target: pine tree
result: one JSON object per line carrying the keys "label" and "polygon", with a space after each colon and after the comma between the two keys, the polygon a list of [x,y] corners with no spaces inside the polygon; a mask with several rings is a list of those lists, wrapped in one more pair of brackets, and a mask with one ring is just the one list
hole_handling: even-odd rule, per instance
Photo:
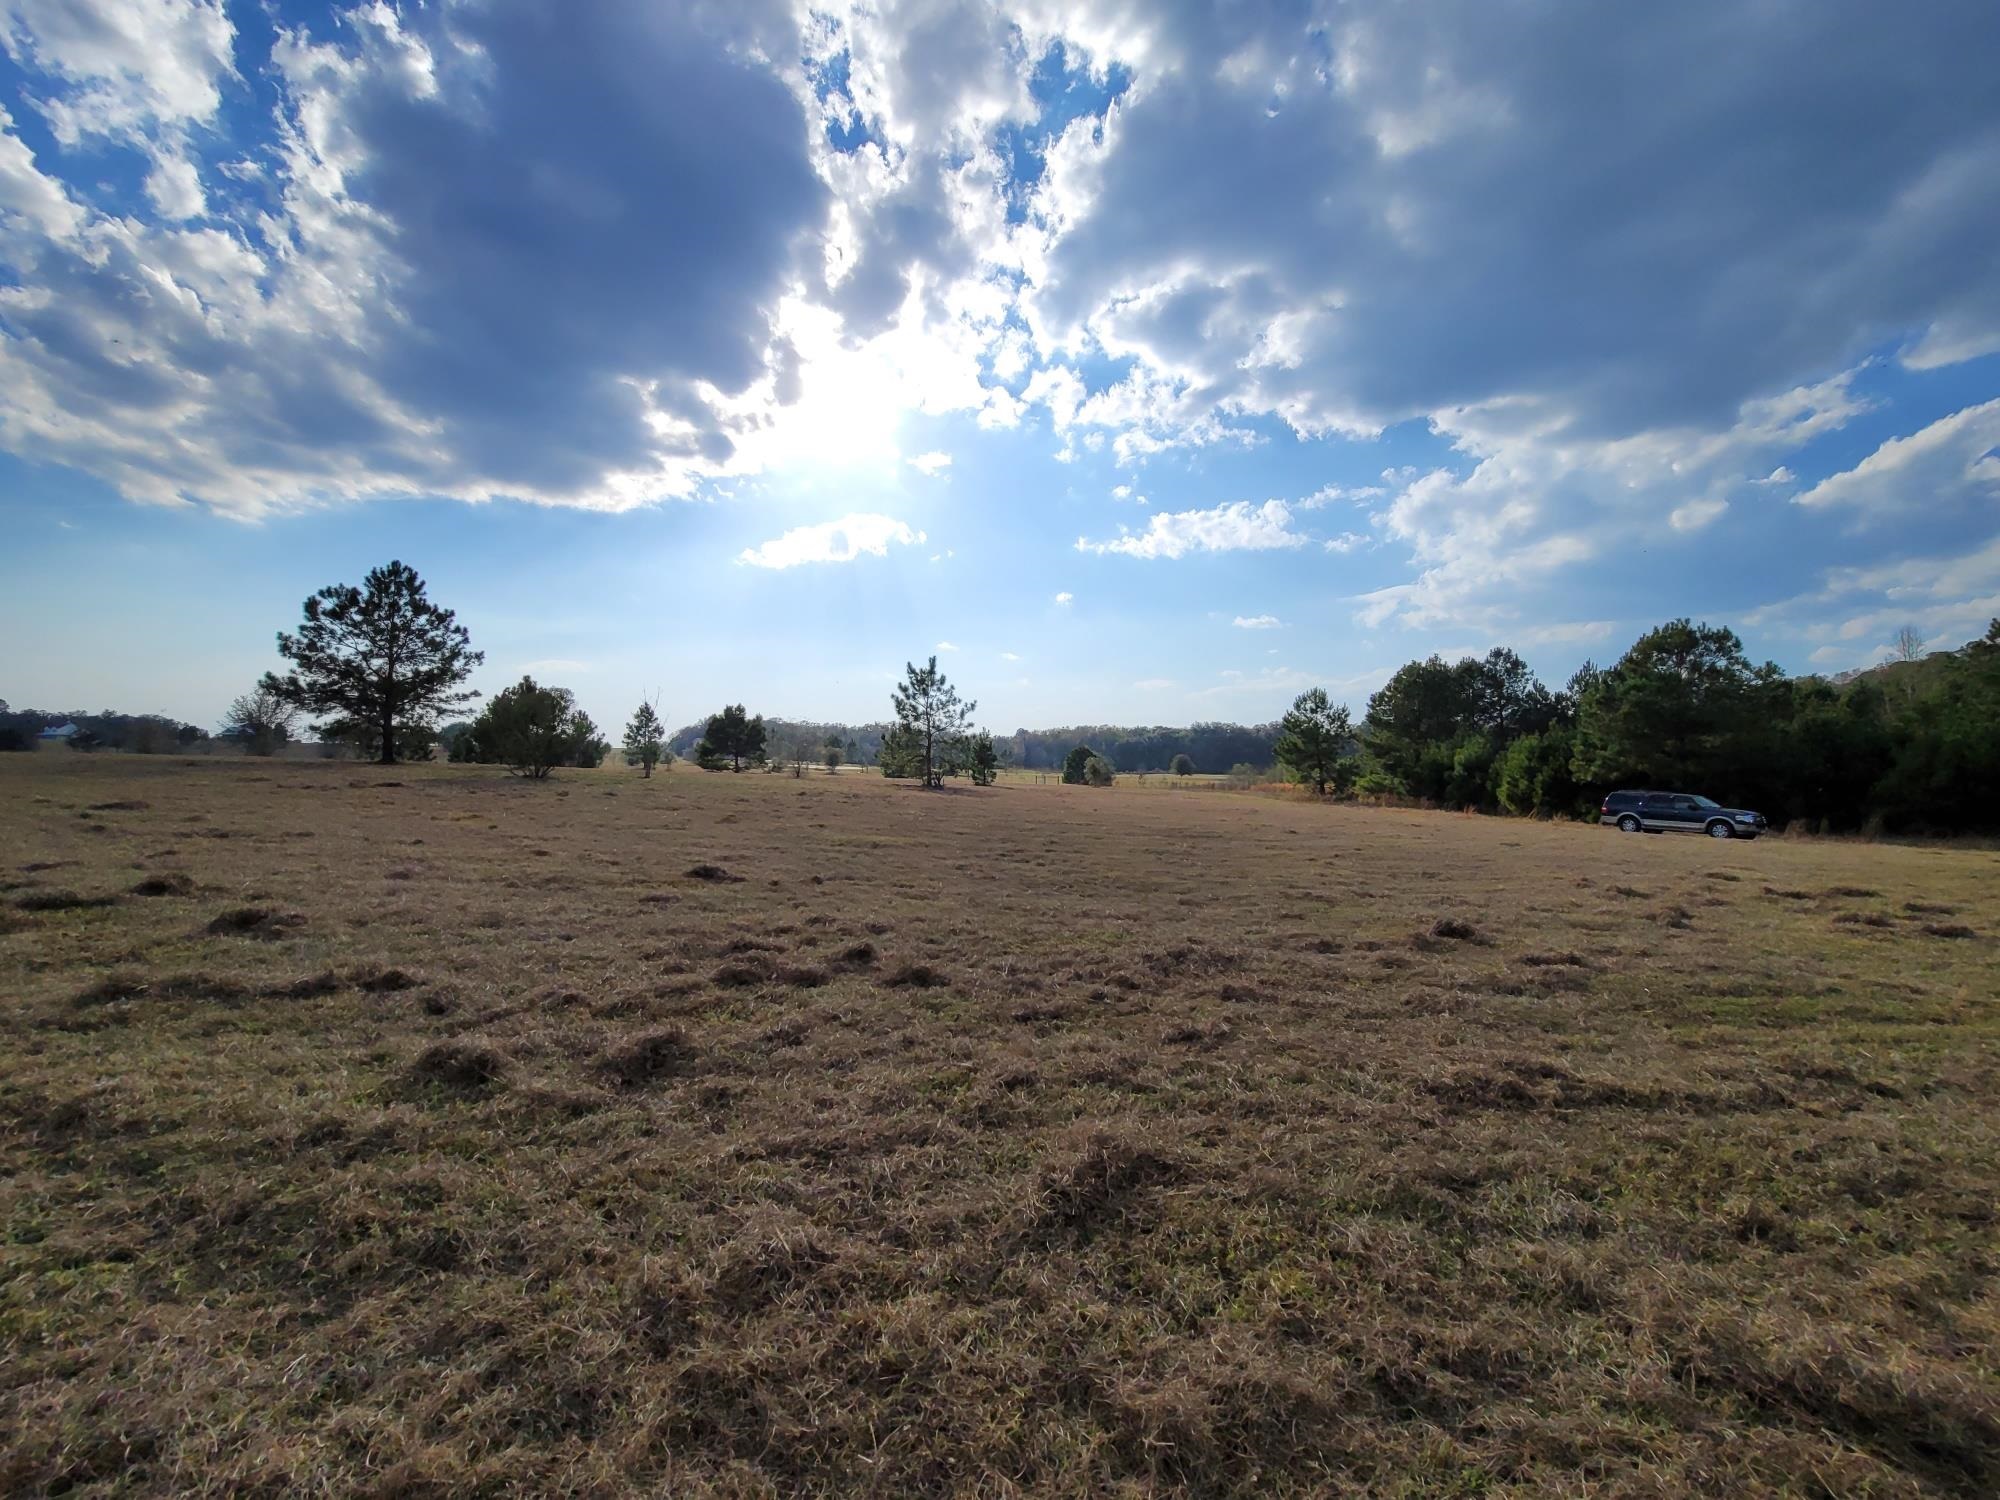
{"label": "pine tree", "polygon": [[519,683],[494,695],[460,740],[469,742],[465,758],[476,762],[505,764],[511,773],[535,780],[546,779],[553,768],[569,765],[595,765],[596,727],[577,707],[568,689],[541,686],[525,675]]}
{"label": "pine tree", "polygon": [[333,584],[304,601],[304,621],[297,635],[280,632],[277,650],[294,665],[283,678],[267,673],[259,686],[297,708],[328,715],[351,730],[365,726],[381,764],[394,764],[400,749],[433,739],[438,716],[479,696],[461,686],[484,655],[469,648],[468,630],[457,624],[453,612],[430,603],[420,575],[398,560],[369,571],[362,587]]}
{"label": "pine tree", "polygon": [[746,759],[753,764],[761,764],[766,758],[767,729],[762,716],[750,718],[742,704],[729,706],[708,720],[702,737],[709,747],[712,758],[729,757],[734,771],[740,772]]}
{"label": "pine tree", "polygon": [[660,759],[664,743],[664,728],[651,702],[642,702],[624,731],[623,750],[628,764],[642,765],[644,777],[649,778]]}
{"label": "pine tree", "polygon": [[1344,790],[1351,764],[1347,756],[1353,735],[1347,706],[1332,703],[1323,688],[1314,688],[1300,695],[1282,719],[1276,749],[1277,758],[1302,781],[1312,784],[1317,794],[1324,795],[1330,786]]}
{"label": "pine tree", "polygon": [[961,700],[940,670],[934,654],[923,669],[907,663],[905,680],[891,693],[898,725],[905,730],[920,753],[917,758],[925,787],[942,787],[941,752],[948,742],[966,733],[976,703]]}

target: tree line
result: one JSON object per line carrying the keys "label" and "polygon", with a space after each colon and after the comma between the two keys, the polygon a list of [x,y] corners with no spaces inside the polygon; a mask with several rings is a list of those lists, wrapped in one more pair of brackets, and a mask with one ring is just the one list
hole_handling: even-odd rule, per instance
{"label": "tree line", "polygon": [[[1992,830],[2000,824],[2000,621],[1960,649],[1930,653],[1906,630],[1898,660],[1846,680],[1787,677],[1774,663],[1752,664],[1732,630],[1680,618],[1645,633],[1609,668],[1587,663],[1557,689],[1548,686],[1508,647],[1450,662],[1436,655],[1404,665],[1370,699],[1359,723],[1321,688],[1309,689],[1275,725],[1196,724],[1186,729],[1097,726],[994,736],[973,726],[973,711],[931,657],[892,689],[890,720],[864,727],[764,719],[737,703],[671,736],[650,700],[636,708],[618,749],[646,775],[681,752],[707,770],[860,763],[934,787],[954,776],[989,785],[1003,765],[1060,771],[1063,782],[1107,786],[1121,771],[1223,772],[1242,782],[1270,763],[1323,796],[1392,795],[1437,805],[1542,816],[1591,814],[1603,794],[1620,787],[1697,791],[1765,812],[1775,823],[1845,830]],[[562,766],[597,766],[614,748],[566,689],[523,677],[466,719],[444,722],[481,696],[464,685],[483,658],[451,611],[433,603],[415,570],[392,560],[356,585],[331,585],[305,600],[300,628],[276,637],[286,671],[269,673],[231,705],[219,733],[254,753],[273,754],[310,714],[322,743],[342,744],[385,764],[445,749],[453,761],[496,764],[535,780]],[[0,702],[0,748],[30,749],[46,727],[73,724],[72,747],[162,751],[199,744],[203,730],[162,716],[11,711]]]}
{"label": "tree line", "polygon": [[1448,663],[1436,656],[1404,665],[1373,697],[1348,749],[1353,790],[1402,795],[1446,806],[1537,815],[1588,815],[1607,791],[1622,788],[1694,791],[1764,812],[1776,825],[1800,824],[1827,831],[1984,831],[2000,824],[2000,621],[1957,650],[1921,655],[1921,642],[1904,635],[1902,659],[1839,683],[1818,677],[1788,678],[1774,663],[1752,664],[1732,630],[1680,618],[1645,633],[1609,668],[1587,663],[1558,690],[1542,685],[1518,655],[1506,648]]}

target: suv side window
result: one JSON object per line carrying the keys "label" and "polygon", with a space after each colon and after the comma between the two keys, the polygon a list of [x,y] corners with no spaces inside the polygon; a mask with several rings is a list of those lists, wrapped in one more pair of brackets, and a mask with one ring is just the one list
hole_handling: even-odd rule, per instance
{"label": "suv side window", "polygon": [[1675,811],[1691,813],[1697,811],[1697,807],[1692,797],[1682,796],[1672,798],[1672,805]]}
{"label": "suv side window", "polygon": [[1654,794],[1644,798],[1641,805],[1646,811],[1666,811],[1672,808],[1674,799],[1666,795]]}

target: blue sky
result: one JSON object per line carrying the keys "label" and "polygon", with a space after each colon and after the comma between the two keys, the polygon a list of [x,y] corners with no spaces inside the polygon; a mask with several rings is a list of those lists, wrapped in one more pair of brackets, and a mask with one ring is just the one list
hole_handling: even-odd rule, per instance
{"label": "blue sky", "polygon": [[937,652],[991,727],[1270,718],[1315,682],[1355,704],[1410,657],[1514,645],[1552,682],[1681,613],[1727,623],[1790,671],[1838,670],[1877,660],[1902,625],[1954,646],[2000,613],[2000,29],[1990,7],[1705,3],[1638,9],[1566,3],[1132,5],[1128,0],[778,0],[643,7],[603,0],[337,7],[210,0],[0,0],[0,628],[14,704],[158,711],[208,722],[263,669],[306,593],[400,556],[472,627],[489,691],[525,671],[569,686],[607,726],[652,694],[675,724],[737,699],[782,716],[878,719],[903,661]]}

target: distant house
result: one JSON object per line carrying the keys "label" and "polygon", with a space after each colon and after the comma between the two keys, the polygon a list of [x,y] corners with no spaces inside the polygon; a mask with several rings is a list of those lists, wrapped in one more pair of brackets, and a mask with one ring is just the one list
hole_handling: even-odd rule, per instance
{"label": "distant house", "polygon": [[67,740],[79,733],[79,728],[73,723],[66,723],[59,726],[47,727],[40,731],[38,738],[42,740]]}

